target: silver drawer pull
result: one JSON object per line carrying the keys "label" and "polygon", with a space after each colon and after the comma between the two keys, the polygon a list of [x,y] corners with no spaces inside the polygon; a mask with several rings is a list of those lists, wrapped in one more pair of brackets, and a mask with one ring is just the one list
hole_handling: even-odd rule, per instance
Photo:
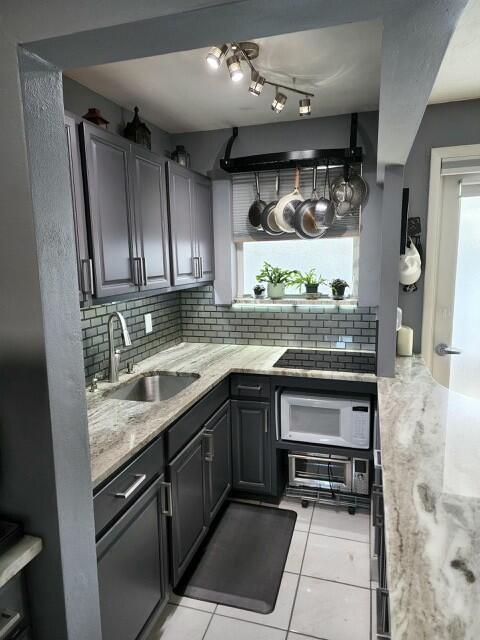
{"label": "silver drawer pull", "polygon": [[379,449],[374,449],[373,454],[374,452],[374,467],[378,469],[382,469],[381,450]]}
{"label": "silver drawer pull", "polygon": [[240,384],[236,386],[238,390],[253,391],[260,392],[262,388],[261,385],[244,385]]}
{"label": "silver drawer pull", "polygon": [[171,483],[161,482],[161,486],[164,493],[163,495],[166,499],[166,507],[164,504],[164,500],[162,497],[162,513],[167,516],[172,517],[173,513],[172,502],[172,487]]}
{"label": "silver drawer pull", "polygon": [[210,463],[213,462],[214,458],[214,436],[213,432],[205,432],[205,437],[208,441],[208,450],[205,456],[205,461]]}
{"label": "silver drawer pull", "polygon": [[135,480],[129,488],[124,492],[118,492],[113,495],[118,498],[126,499],[132,495],[135,491],[146,479],[146,474],[135,474]]}

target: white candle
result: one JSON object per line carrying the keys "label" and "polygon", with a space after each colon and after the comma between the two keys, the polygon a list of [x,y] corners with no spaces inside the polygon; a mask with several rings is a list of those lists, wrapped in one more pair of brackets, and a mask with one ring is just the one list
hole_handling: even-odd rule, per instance
{"label": "white candle", "polygon": [[412,356],[413,350],[413,328],[403,325],[402,325],[397,333],[397,356]]}

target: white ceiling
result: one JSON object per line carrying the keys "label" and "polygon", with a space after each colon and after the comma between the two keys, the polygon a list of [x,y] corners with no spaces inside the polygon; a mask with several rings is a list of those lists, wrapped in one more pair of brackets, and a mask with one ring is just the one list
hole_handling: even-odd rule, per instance
{"label": "white ceiling", "polygon": [[441,66],[430,97],[430,103],[437,103],[480,98],[480,74],[478,68],[478,62],[480,58],[480,0],[470,0],[453,35]]}
{"label": "white ceiling", "polygon": [[[170,133],[206,130],[293,120],[298,118],[298,96],[288,92],[287,104],[282,114],[274,114],[270,108],[274,88],[266,86],[261,96],[255,97],[248,92],[249,72],[240,83],[230,82],[225,64],[218,72],[211,70],[205,62],[206,48],[67,71],[67,75],[82,84],[128,109],[138,105],[144,118]],[[314,93],[312,101],[312,116],[317,117],[378,109],[381,33],[381,22],[373,21],[338,26],[254,40],[260,45],[260,55],[253,63],[271,80],[287,84],[295,77],[297,87]]]}

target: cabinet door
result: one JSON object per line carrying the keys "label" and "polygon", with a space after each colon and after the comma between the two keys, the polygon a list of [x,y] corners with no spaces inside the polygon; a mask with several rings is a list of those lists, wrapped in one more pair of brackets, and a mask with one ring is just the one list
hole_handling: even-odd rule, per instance
{"label": "cabinet door", "polygon": [[102,631],[103,640],[135,640],[150,617],[164,601],[167,591],[166,534],[160,488],[163,476],[154,482],[130,508],[97,543],[97,553]]}
{"label": "cabinet door", "polygon": [[231,442],[230,402],[228,400],[205,425],[206,452],[205,459],[207,466],[207,476],[209,521],[213,520],[231,489],[232,485]]}
{"label": "cabinet door", "polygon": [[141,270],[141,289],[155,289],[170,286],[170,274],[167,213],[166,208],[166,188],[164,160],[147,151],[141,150],[132,145],[132,179],[134,186],[134,207],[136,227],[137,253],[142,262],[139,266]]}
{"label": "cabinet door", "polygon": [[199,268],[197,281],[202,282],[214,280],[214,252],[213,229],[212,200],[212,196],[211,181],[207,178],[197,174],[192,175],[192,213],[195,227],[196,247],[195,255],[199,257]]}
{"label": "cabinet door", "polygon": [[208,526],[208,516],[207,489],[204,459],[205,454],[204,437],[204,429],[196,436],[168,466],[172,497],[171,538],[172,547],[171,552],[173,586],[177,584],[206,534]]}
{"label": "cabinet door", "polygon": [[197,282],[198,264],[196,257],[196,251],[192,213],[191,172],[187,169],[174,162],[168,161],[169,209],[169,217],[171,240],[172,274],[173,285],[189,284]]}
{"label": "cabinet door", "polygon": [[232,447],[233,469],[233,488],[245,492],[265,494],[271,491],[271,458],[270,443],[268,431],[269,427],[269,404],[265,402],[235,400],[231,402],[232,420]]}
{"label": "cabinet door", "polygon": [[86,220],[79,141],[78,121],[66,113],[64,118],[67,143],[68,162],[70,181],[76,251],[79,294],[80,301],[84,302],[90,299],[94,292],[93,271],[88,249]]}
{"label": "cabinet door", "polygon": [[83,133],[84,153],[87,177],[89,213],[95,272],[95,288],[97,297],[104,297],[119,294],[123,294],[138,290],[136,251],[134,245],[134,234],[132,210],[132,198],[129,174],[129,164],[130,144],[119,136],[114,135],[97,127],[83,123],[81,129]]}

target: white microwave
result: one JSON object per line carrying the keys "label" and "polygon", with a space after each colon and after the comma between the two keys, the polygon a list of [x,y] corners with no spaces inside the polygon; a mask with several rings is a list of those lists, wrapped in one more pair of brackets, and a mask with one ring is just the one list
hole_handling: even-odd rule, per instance
{"label": "white microwave", "polygon": [[371,409],[369,397],[361,397],[353,398],[338,396],[329,396],[316,393],[306,393],[291,391],[285,391],[281,394],[280,407],[281,440],[362,449],[370,449],[370,417]]}

